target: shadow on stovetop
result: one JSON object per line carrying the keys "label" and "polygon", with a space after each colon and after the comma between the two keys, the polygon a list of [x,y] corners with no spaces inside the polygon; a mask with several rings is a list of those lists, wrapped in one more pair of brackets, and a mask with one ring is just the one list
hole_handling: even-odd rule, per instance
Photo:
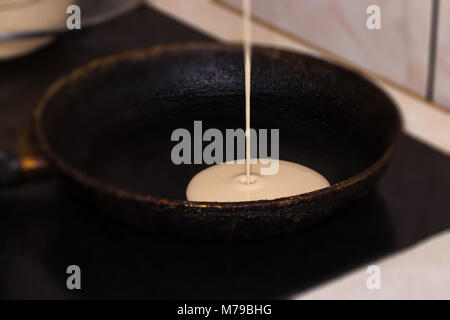
{"label": "shadow on stovetop", "polygon": [[81,220],[77,211],[87,211],[80,205],[74,204],[70,213],[65,212],[64,223],[49,241],[51,245],[44,259],[59,283],[65,283],[65,268],[71,264],[79,264],[83,273],[83,292],[69,296],[73,298],[139,298],[172,299],[200,298],[205,299],[228,298],[281,298],[293,293],[297,293],[329,278],[392,250],[395,242],[387,210],[381,198],[374,192],[352,208],[314,227],[294,235],[260,241],[221,243],[176,239],[145,234],[118,224],[100,216],[86,212]]}

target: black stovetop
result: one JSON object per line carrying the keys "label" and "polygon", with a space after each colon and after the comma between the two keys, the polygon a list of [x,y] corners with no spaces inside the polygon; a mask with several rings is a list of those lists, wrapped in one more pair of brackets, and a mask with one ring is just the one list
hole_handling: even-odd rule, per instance
{"label": "black stovetop", "polygon": [[[70,196],[56,178],[25,183],[18,186],[0,189],[0,298],[212,298],[277,298],[300,292],[339,274],[404,247],[450,226],[450,162],[448,157],[403,134],[391,164],[372,194],[352,208],[299,234],[264,241],[226,244],[185,241],[152,236],[115,223],[100,216],[94,208],[84,206]],[[145,6],[100,27],[64,36],[48,47],[30,56],[0,64],[0,147],[13,151],[16,128],[28,127],[35,102],[53,80],[68,71],[98,56],[159,43],[213,40]],[[82,272],[82,291],[69,291],[66,287],[66,267],[72,264],[80,265]]]}

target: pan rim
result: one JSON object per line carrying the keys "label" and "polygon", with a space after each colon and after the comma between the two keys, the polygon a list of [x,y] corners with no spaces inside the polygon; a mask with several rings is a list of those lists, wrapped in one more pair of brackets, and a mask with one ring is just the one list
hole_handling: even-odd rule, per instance
{"label": "pan rim", "polygon": [[306,193],[287,197],[265,200],[238,202],[198,202],[165,198],[142,193],[135,193],[119,187],[101,181],[85,173],[80,169],[72,165],[62,157],[52,148],[44,132],[42,124],[42,116],[49,102],[58,91],[73,80],[78,79],[94,70],[122,61],[138,60],[150,56],[156,56],[164,52],[178,52],[192,50],[233,50],[240,49],[243,45],[236,43],[204,42],[187,42],[181,43],[165,44],[127,51],[98,58],[67,73],[51,84],[39,100],[33,114],[35,133],[44,152],[60,171],[71,178],[80,185],[103,192],[117,198],[152,204],[157,206],[180,207],[197,209],[212,208],[221,210],[248,209],[253,209],[294,205],[300,203],[323,198],[330,194],[350,187],[375,174],[387,164],[395,148],[397,137],[402,127],[402,121],[395,101],[378,85],[358,72],[338,65],[320,58],[272,46],[255,46],[258,50],[267,51],[278,51],[289,52],[306,57],[310,57],[331,66],[350,72],[367,81],[388,97],[395,109],[396,125],[394,137],[389,146],[379,158],[368,167],[354,175],[346,179],[333,184],[329,187]]}

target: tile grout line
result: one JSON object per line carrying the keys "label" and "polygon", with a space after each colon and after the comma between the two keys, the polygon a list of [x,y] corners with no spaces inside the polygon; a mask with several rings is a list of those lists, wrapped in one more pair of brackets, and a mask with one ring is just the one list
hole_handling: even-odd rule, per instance
{"label": "tile grout line", "polygon": [[429,101],[433,101],[434,96],[435,82],[436,71],[437,49],[438,44],[439,22],[440,4],[440,0],[432,0],[431,20],[430,41],[428,63],[428,72],[426,97]]}

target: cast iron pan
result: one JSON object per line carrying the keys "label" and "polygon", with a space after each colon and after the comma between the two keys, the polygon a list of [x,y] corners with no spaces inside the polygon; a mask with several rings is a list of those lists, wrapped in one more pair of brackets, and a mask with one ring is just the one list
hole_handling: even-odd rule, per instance
{"label": "cast iron pan", "polygon": [[39,103],[35,113],[37,138],[44,152],[65,179],[76,183],[77,197],[94,201],[106,214],[138,228],[154,232],[174,232],[178,234],[202,237],[241,238],[256,238],[289,233],[320,220],[360,199],[368,193],[390,158],[401,123],[394,103],[381,90],[358,74],[310,56],[274,49],[258,47],[253,48],[252,83],[252,128],[280,128],[280,158],[306,165],[323,174],[332,183],[331,187],[306,194],[266,201],[231,203],[202,203],[185,201],[185,189],[190,179],[206,165],[174,165],[170,157],[172,147],[177,143],[170,140],[172,131],[177,128],[185,128],[192,132],[194,120],[203,120],[203,130],[210,128],[242,128],[244,124],[244,95],[243,54],[241,46],[217,44],[183,44],[158,46],[98,59],[60,79],[50,87]]}

